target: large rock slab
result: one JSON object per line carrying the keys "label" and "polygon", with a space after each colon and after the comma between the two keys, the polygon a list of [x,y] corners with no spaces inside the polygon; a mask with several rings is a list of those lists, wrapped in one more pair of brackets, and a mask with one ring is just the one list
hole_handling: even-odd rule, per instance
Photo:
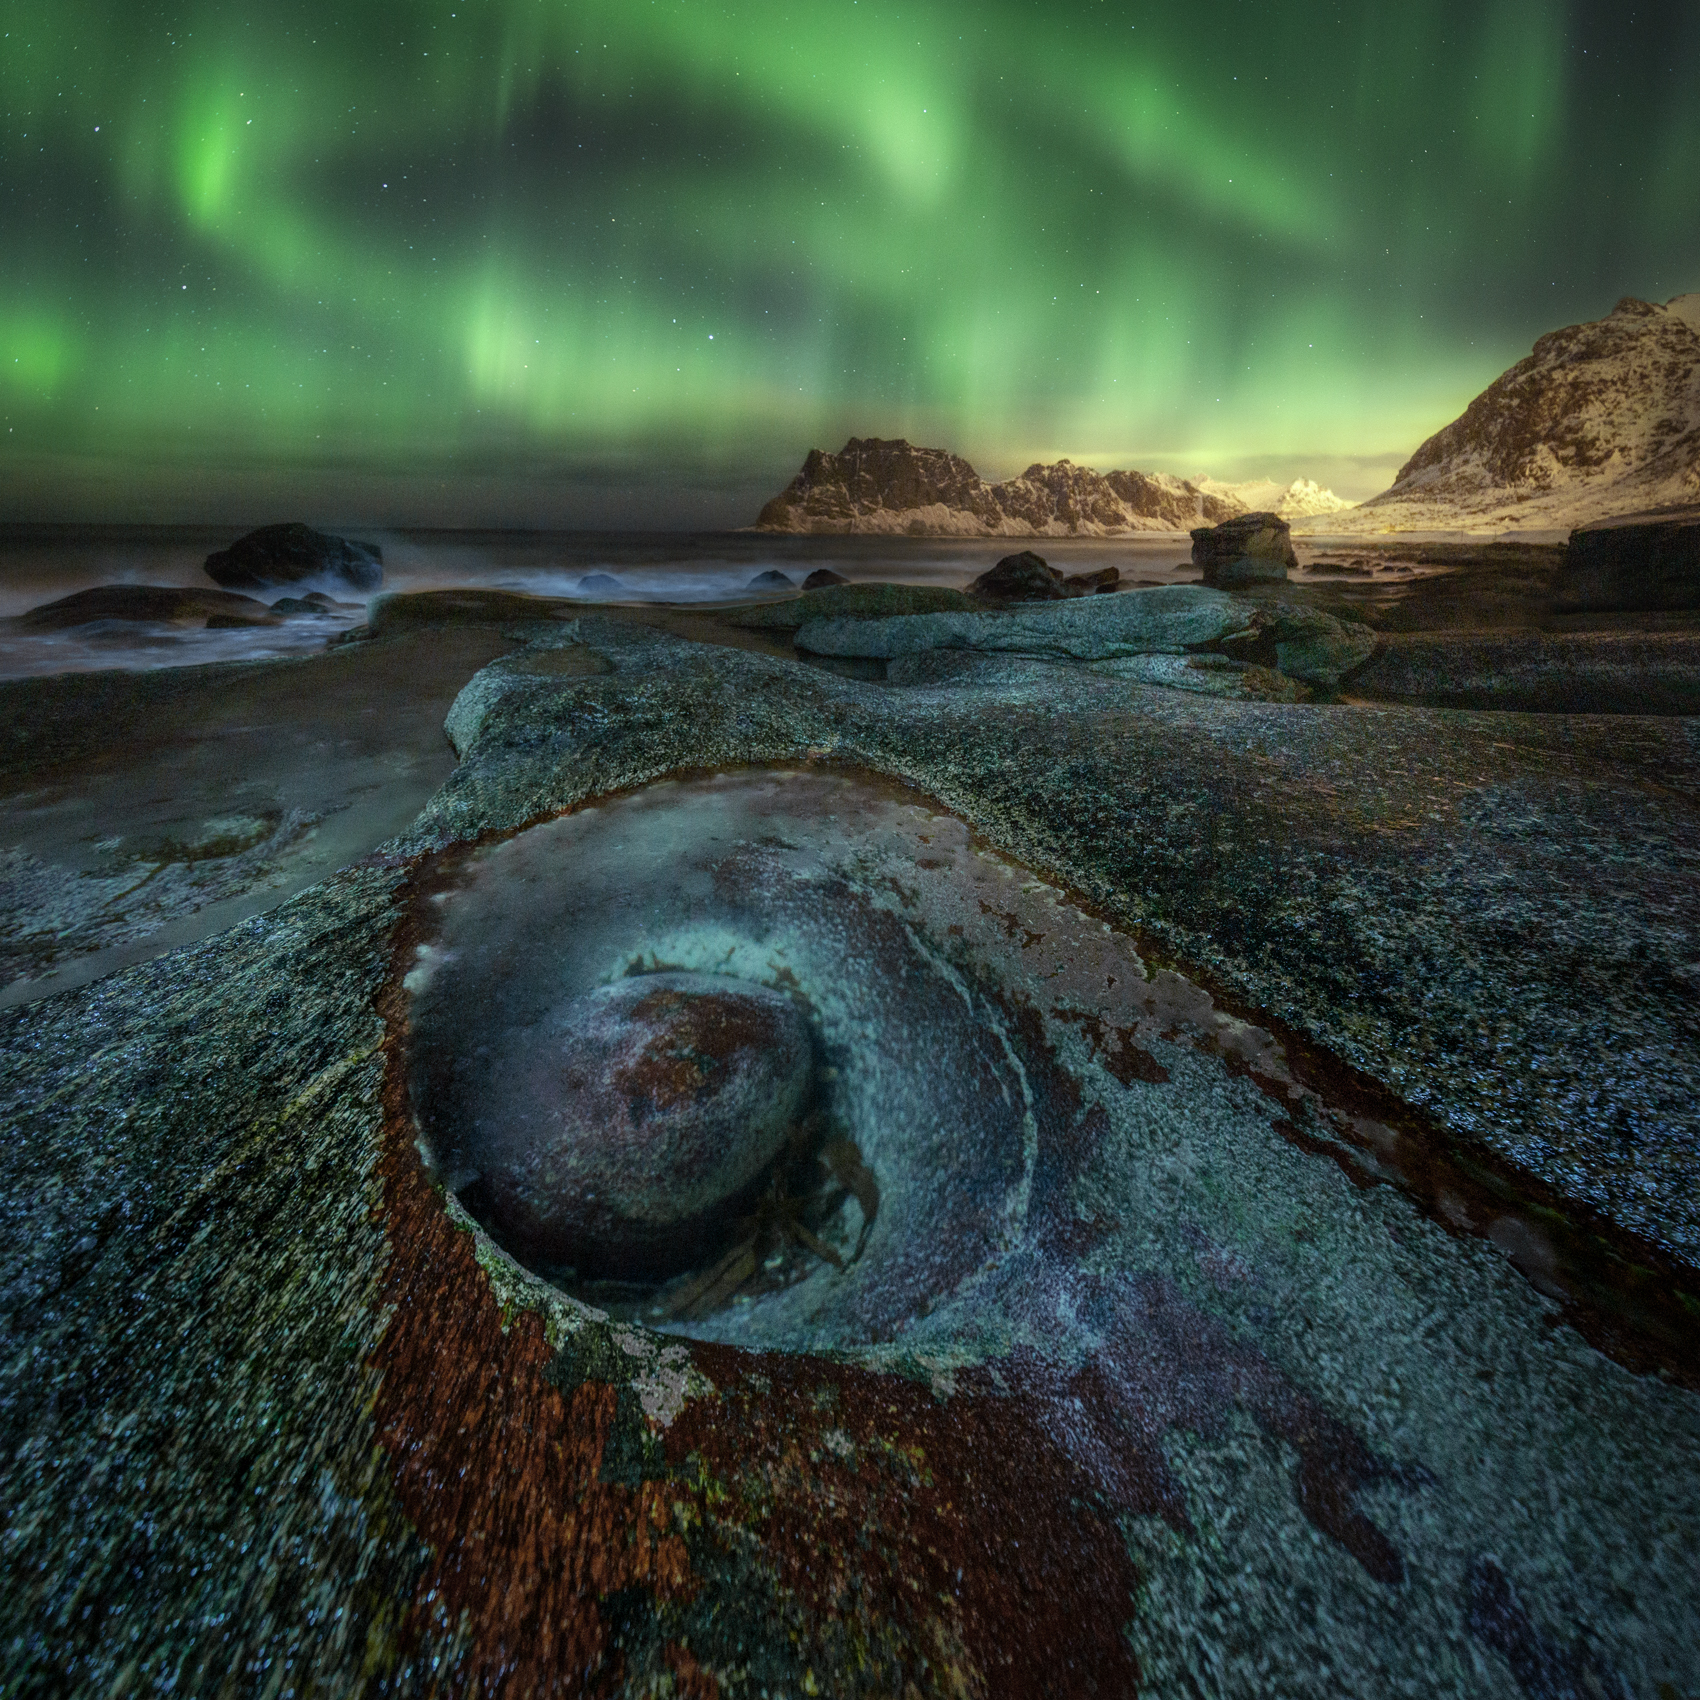
{"label": "large rock slab", "polygon": [[[578,631],[611,670],[582,678],[513,656],[481,671],[455,708],[465,760],[408,832],[270,916],[0,1022],[0,1109],[12,1153],[0,1195],[0,1487],[9,1515],[0,1681],[7,1692],[622,1693],[1024,1694],[1514,1692],[1521,1671],[1558,1672],[1577,1692],[1681,1692],[1700,1683],[1690,1552],[1700,1538],[1700,1399],[1684,1386],[1700,1247],[1695,1161],[1693,741],[1686,723],[1216,701],[1014,654],[949,653],[960,681],[898,690],[590,618]],[[694,941],[808,986],[884,987],[895,1024],[861,1059],[881,1090],[956,1073],[964,1100],[1000,1112],[995,1151],[946,1120],[883,1119],[890,1151],[921,1143],[937,1209],[876,1250],[800,1281],[790,1350],[755,1349],[763,1300],[671,1336],[575,1301],[508,1258],[425,1162],[408,1069],[410,978],[428,964],[433,919],[527,827],[599,856],[542,856],[512,893],[514,931],[605,880],[604,945],[578,972],[606,974],[641,859],[643,903],[669,902]],[[718,814],[765,775],[808,805],[716,840]],[[809,1299],[846,1284],[865,1299],[862,1336],[812,1347]],[[830,972],[787,951],[786,905],[811,905]],[[674,828],[688,806],[704,816],[687,882]],[[897,1037],[926,1020],[956,1025],[917,1055]]]}
{"label": "large rock slab", "polygon": [[33,608],[16,617],[15,625],[27,631],[57,631],[101,621],[157,622],[181,625],[203,625],[213,620],[223,625],[271,625],[279,623],[267,605],[253,598],[223,591],[148,585],[115,585],[90,588]]}
{"label": "large rock slab", "polygon": [[870,620],[840,619],[810,620],[796,632],[796,647],[814,654],[887,660],[930,650],[952,648],[1093,660],[1141,653],[1179,653],[1213,643],[1248,624],[1254,605],[1219,592],[1190,586],[1165,586],[1055,605],[1024,605],[1006,613],[939,613]]}
{"label": "large rock slab", "polygon": [[308,581],[328,582],[364,592],[376,591],[383,582],[382,554],[379,546],[319,532],[297,521],[259,528],[206,558],[205,569],[214,582],[228,589],[243,590],[290,586]]}
{"label": "large rock slab", "polygon": [[845,583],[819,586],[786,601],[731,611],[721,616],[727,623],[750,629],[793,630],[816,621],[852,618],[879,619],[922,613],[983,611],[977,602],[963,592],[948,587],[884,582]]}
{"label": "large rock slab", "polygon": [[1606,525],[1572,531],[1555,587],[1555,602],[1560,612],[1700,610],[1700,520]]}

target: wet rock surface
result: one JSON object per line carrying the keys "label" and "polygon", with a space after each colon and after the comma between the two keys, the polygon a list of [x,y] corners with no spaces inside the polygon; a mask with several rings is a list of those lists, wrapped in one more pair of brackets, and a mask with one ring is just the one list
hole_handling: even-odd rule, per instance
{"label": "wet rock surface", "polygon": [[[1506,1695],[1540,1683],[1679,1694],[1700,1683],[1689,1555],[1700,1536],[1700,1400],[1679,1383],[1684,1321],[1635,1304],[1692,1289],[1700,1257],[1693,1177],[1696,744],[1687,721],[1215,701],[1025,650],[905,649],[915,683],[865,684],[778,659],[585,618],[575,634],[610,670],[548,669],[561,629],[477,675],[450,717],[464,760],[409,831],[267,917],[0,1022],[0,1102],[15,1154],[0,1208],[5,1259],[4,1488],[13,1517],[0,1672],[17,1691],[289,1686],[346,1693],[1106,1693]],[[602,880],[633,898],[587,905],[606,932],[566,954],[594,982],[677,908],[700,954],[745,951],[751,978],[878,995],[900,1023],[951,1019],[979,1037],[977,1106],[1007,1105],[994,1145],[875,1097],[882,1202],[865,1253],[665,1333],[611,1319],[516,1264],[424,1162],[407,976],[431,971],[466,886],[554,835],[579,853],[514,892],[520,942]],[[936,1072],[844,1021],[837,1067],[910,1090]],[[722,810],[732,781],[751,791],[690,890],[678,860],[690,809]],[[1111,612],[1127,595],[1044,610]]]}
{"label": "wet rock surface", "polygon": [[271,610],[262,601],[230,592],[143,585],[113,585],[84,590],[27,611],[14,622],[22,629],[33,631],[59,631],[98,621],[155,621],[186,624],[206,624],[215,618],[229,624],[264,625],[275,623]]}
{"label": "wet rock surface", "polygon": [[[573,1268],[584,1275],[657,1276],[673,1273],[701,1257],[738,1213],[738,1201],[782,1150],[812,1084],[812,1045],[804,1018],[786,994],[720,975],[662,972],[639,974],[550,1006],[531,1022],[515,1021],[511,997],[501,1001],[505,1022],[474,1026],[483,1043],[455,1052],[444,1094],[422,1090],[422,1111],[459,1167],[474,1164],[497,1231],[524,1261]],[[436,1021],[466,1031],[465,1003],[495,991],[462,969],[448,978],[449,1007]],[[513,973],[514,955],[503,952],[503,977]]]}
{"label": "wet rock surface", "polygon": [[378,546],[319,532],[298,522],[259,528],[206,558],[205,569],[214,582],[228,589],[246,590],[288,586],[311,580],[333,581],[359,591],[375,591],[383,582],[382,554]]}

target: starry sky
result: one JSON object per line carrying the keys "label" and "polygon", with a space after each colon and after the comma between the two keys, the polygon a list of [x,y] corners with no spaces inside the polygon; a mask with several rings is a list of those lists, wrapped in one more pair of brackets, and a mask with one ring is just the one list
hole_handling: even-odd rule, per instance
{"label": "starry sky", "polygon": [[870,434],[951,447],[997,478],[1040,458],[1236,477],[1308,475],[1363,497],[1548,328],[1601,316],[1625,293],[1657,299],[1700,287],[1700,10],[1686,0],[588,0],[4,0],[0,133],[0,517],[74,519],[348,518],[380,523],[680,526],[746,523],[812,447]]}

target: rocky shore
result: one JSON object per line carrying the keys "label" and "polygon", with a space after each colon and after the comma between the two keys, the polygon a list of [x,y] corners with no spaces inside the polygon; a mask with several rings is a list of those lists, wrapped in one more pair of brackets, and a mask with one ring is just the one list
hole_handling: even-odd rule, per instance
{"label": "rocky shore", "polygon": [[[495,650],[446,717],[459,763],[411,826],[265,916],[0,1019],[0,1102],[15,1158],[4,1196],[7,1564],[0,1684],[15,1692],[288,1687],[346,1693],[883,1694],[1354,1693],[1682,1692],[1700,1682],[1690,1552],[1700,1535],[1695,975],[1697,750],[1691,717],[1444,708],[1447,690],[1540,693],[1583,644],[1620,697],[1648,668],[1689,666],[1686,635],[1395,629],[1356,618],[1351,592],[1280,584],[1091,596],[991,613],[848,585],[721,617],[651,610],[517,623],[518,609],[387,604],[372,641],[299,668],[378,665],[389,646],[477,630]],[[947,1180],[864,1147],[885,1188],[863,1261],[799,1266],[795,1305],[850,1319],[822,1351],[769,1350],[791,1287],[668,1333],[614,1318],[513,1260],[422,1134],[413,1009],[443,915],[501,847],[562,816],[635,856],[640,804],[662,843],[722,786],[840,786],[843,848],[800,863],[783,826],[752,836],[766,871],[710,878],[690,913],[828,1024],[836,976],[899,993],[921,964],[950,980],[963,1031],[936,1055],[834,1050],[835,1077],[927,1076],[980,1047],[1015,1110],[1009,1136],[940,1144]],[[780,976],[783,929],[739,919],[756,895],[783,892],[837,955]],[[1299,683],[1281,620],[1362,655],[1289,702],[1253,676]],[[590,874],[575,861],[561,886],[514,885],[516,938]],[[625,950],[666,943],[610,905]],[[1175,689],[1164,668],[1235,681],[1229,689]]]}

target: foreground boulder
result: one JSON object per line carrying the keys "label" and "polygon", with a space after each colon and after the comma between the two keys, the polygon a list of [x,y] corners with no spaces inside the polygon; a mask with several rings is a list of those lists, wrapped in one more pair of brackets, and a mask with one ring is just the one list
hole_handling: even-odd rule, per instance
{"label": "foreground boulder", "polygon": [[1700,521],[1670,522],[1597,526],[1572,531],[1555,588],[1559,611],[1663,611],[1700,609]]}
{"label": "foreground boulder", "polygon": [[1262,512],[1236,516],[1217,525],[1192,530],[1192,562],[1203,569],[1204,584],[1220,588],[1236,587],[1253,583],[1286,581],[1288,570],[1298,565],[1287,521],[1272,513]]}
{"label": "foreground boulder", "polygon": [[184,626],[221,625],[274,625],[282,622],[261,601],[228,592],[151,585],[96,586],[27,611],[16,619],[16,626],[28,631],[57,631],[101,621],[161,622]]}
{"label": "foreground boulder", "polygon": [[204,568],[214,582],[228,589],[247,590],[293,585],[311,579],[334,580],[362,593],[378,589],[383,581],[382,553],[378,546],[318,532],[299,522],[263,527],[246,535],[226,549],[207,556]]}

